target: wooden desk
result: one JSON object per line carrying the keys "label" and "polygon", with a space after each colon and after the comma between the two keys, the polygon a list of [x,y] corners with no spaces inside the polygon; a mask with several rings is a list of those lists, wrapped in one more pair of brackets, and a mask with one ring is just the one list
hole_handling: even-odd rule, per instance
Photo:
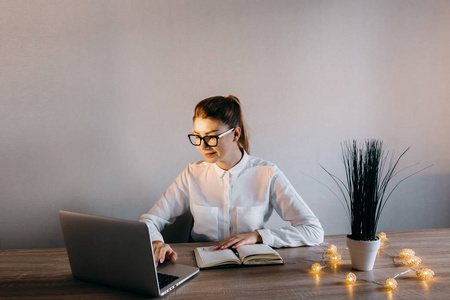
{"label": "wooden desk", "polygon": [[[169,299],[324,299],[450,299],[450,229],[386,232],[391,245],[384,248],[377,259],[374,270],[369,272],[352,271],[358,276],[357,283],[351,287],[344,284],[345,273],[350,272],[351,268],[348,253],[345,249],[345,235],[327,236],[324,242],[336,244],[343,259],[338,271],[328,268],[323,270],[318,278],[309,272],[312,262],[320,262],[322,252],[320,247],[306,247],[277,249],[285,260],[285,265],[209,270],[202,271],[192,279],[162,298]],[[72,277],[65,249],[41,249],[37,250],[0,250],[0,299],[28,299],[32,298],[49,299],[116,299],[145,298],[144,296],[76,280]],[[390,293],[381,286],[364,280],[384,282],[388,278],[407,270],[405,267],[394,266],[391,256],[395,254],[393,249],[399,251],[404,248],[412,248],[422,260],[422,266],[432,269],[435,273],[435,277],[429,281],[420,281],[412,271],[397,278],[398,288]],[[173,244],[173,248],[179,253],[179,263],[195,265],[192,249],[206,244]]]}

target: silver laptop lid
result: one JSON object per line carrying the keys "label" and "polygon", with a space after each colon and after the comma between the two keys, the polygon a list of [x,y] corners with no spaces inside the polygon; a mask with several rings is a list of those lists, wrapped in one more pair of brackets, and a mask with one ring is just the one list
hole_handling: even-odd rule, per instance
{"label": "silver laptop lid", "polygon": [[[147,225],[141,222],[89,215],[64,211],[60,211],[59,214],[63,233],[72,272],[73,276],[76,278],[124,289],[147,295],[158,296],[162,295],[198,272],[197,268],[175,264],[173,264],[171,273],[180,278],[171,286],[164,287],[163,291],[159,290],[156,268],[154,262],[152,245]],[[184,269],[181,273],[176,272],[178,268]]]}

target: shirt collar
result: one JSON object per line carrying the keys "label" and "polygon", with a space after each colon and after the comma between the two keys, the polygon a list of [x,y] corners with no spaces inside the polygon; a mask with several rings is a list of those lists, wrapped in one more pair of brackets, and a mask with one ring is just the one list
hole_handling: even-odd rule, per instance
{"label": "shirt collar", "polygon": [[245,150],[243,150],[243,155],[240,161],[232,168],[228,170],[224,170],[219,167],[215,163],[213,164],[217,174],[219,177],[223,177],[228,171],[233,177],[236,177],[245,167],[249,159],[249,155],[247,154]]}

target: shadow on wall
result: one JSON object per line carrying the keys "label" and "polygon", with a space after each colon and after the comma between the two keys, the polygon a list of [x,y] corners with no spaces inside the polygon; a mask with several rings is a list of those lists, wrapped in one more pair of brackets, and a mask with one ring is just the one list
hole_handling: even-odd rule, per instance
{"label": "shadow on wall", "polygon": [[446,228],[450,228],[450,218],[447,217],[450,212],[450,174],[434,175],[427,175],[421,176],[418,174],[402,183],[394,192],[386,205],[380,220],[379,230],[410,230],[419,229]]}
{"label": "shadow on wall", "polygon": [[[450,174],[428,174],[422,175],[419,173],[401,183],[392,194],[386,204],[379,220],[378,231],[414,230],[421,229],[450,228],[450,220],[447,216],[450,212]],[[310,189],[315,191],[315,194],[309,193],[308,198],[314,205],[314,199],[320,202],[320,207],[311,205],[315,214],[317,215],[325,231],[325,235],[344,234],[350,231],[349,221],[345,209],[333,193],[326,188],[328,187],[343,200],[341,193],[335,183],[329,177],[323,176],[318,179],[323,185],[312,178],[304,179],[310,183]],[[394,179],[389,187],[387,191],[387,195],[398,182]],[[338,177],[342,179],[339,173]],[[398,179],[402,178],[400,174]]]}
{"label": "shadow on wall", "polygon": [[[441,228],[450,228],[450,220],[447,216],[450,212],[450,174],[437,175],[416,176],[407,180],[398,187],[387,204],[380,220],[379,231],[406,230]],[[27,218],[18,220],[20,227],[16,224],[9,224],[8,228],[18,230],[7,230],[2,232],[0,249],[23,248],[44,248],[63,247],[64,243],[58,218],[58,209],[64,209],[91,214],[100,214],[96,211],[103,208],[90,206],[86,203],[78,201],[67,207],[56,208],[52,207],[48,210],[30,211]],[[164,229],[163,235],[169,243],[189,242],[189,232],[192,227],[192,217],[189,212],[177,219],[174,224]],[[325,234],[330,234],[327,230],[330,216],[334,212],[322,211],[316,212],[325,230]],[[114,217],[121,218],[126,218],[126,212],[121,213],[120,208],[107,206],[108,212],[114,211]],[[45,227],[46,231],[39,231],[36,227]],[[42,220],[37,225],[32,221],[36,219]],[[341,233],[345,233],[348,228],[341,228]],[[137,210],[134,215],[139,216],[142,212]],[[331,201],[338,201],[334,198],[326,197]],[[103,211],[102,215],[112,215]],[[268,227],[278,227],[276,223]]]}

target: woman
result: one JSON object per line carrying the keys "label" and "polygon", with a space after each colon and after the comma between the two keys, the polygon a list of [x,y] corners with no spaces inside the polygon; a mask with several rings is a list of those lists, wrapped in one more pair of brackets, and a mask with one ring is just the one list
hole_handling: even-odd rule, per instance
{"label": "woman", "polygon": [[[249,155],[249,146],[246,126],[239,101],[236,97],[229,95],[224,97],[218,96],[205,99],[199,102],[195,108],[193,120],[194,131],[189,135],[190,142],[204,155],[205,160],[191,164],[181,173],[149,212],[141,216],[140,221],[147,223],[151,233],[156,264],[166,259],[177,260],[177,255],[169,245],[165,244],[160,232],[165,226],[172,223],[174,219],[190,209],[194,219],[194,225],[191,234],[193,241],[216,241],[215,249],[236,248],[246,244],[264,243],[274,247],[293,247],[323,243],[323,230],[319,221],[276,165],[264,160]],[[292,224],[278,229],[267,229],[263,226],[268,220],[274,209],[285,220]]]}

